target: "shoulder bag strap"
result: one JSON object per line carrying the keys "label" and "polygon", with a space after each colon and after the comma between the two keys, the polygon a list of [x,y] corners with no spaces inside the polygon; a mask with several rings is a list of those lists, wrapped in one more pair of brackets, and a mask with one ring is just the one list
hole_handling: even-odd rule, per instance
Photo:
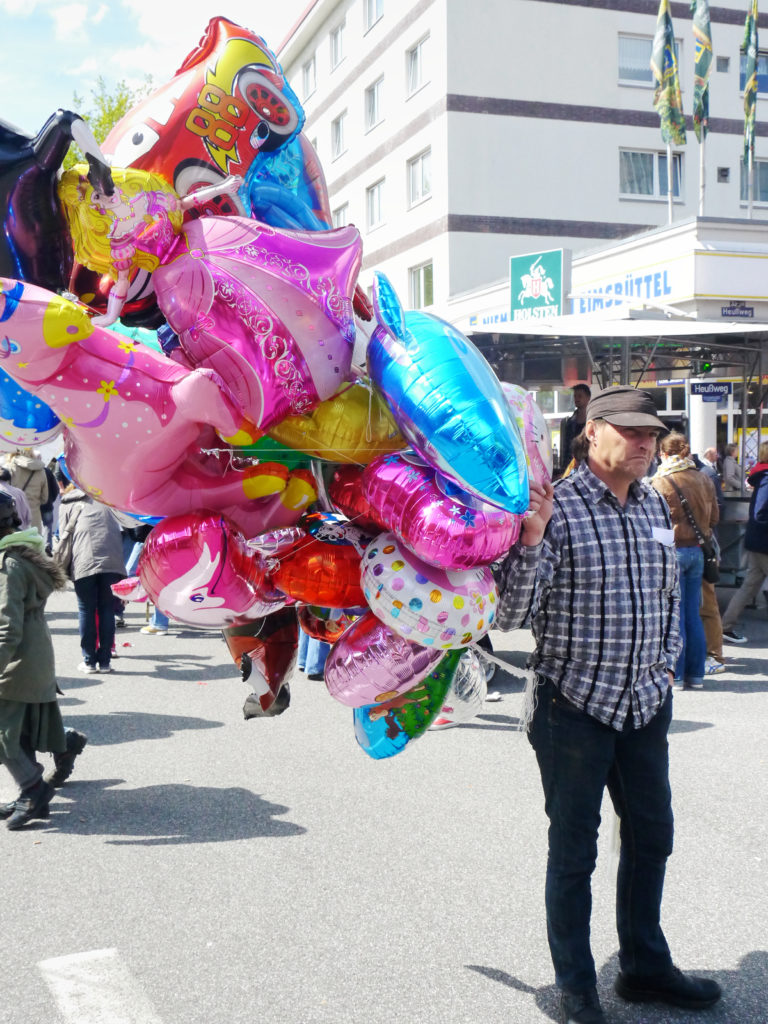
{"label": "shoulder bag strap", "polygon": [[677,493],[682,507],[697,538],[698,545],[702,546],[706,543],[705,539],[700,529],[691,509],[688,501],[681,489],[674,483],[670,475],[669,481]]}
{"label": "shoulder bag strap", "polygon": [[28,475],[27,479],[20,489],[25,492],[27,487],[33,476],[34,471],[28,470]]}

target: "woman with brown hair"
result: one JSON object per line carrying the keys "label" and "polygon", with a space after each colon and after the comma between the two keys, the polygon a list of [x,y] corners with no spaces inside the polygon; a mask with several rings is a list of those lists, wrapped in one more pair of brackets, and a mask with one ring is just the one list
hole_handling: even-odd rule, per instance
{"label": "woman with brown hair", "polygon": [[703,689],[707,648],[704,629],[700,613],[704,560],[697,534],[682,503],[684,498],[702,536],[709,540],[714,525],[718,522],[719,514],[714,487],[711,481],[699,472],[690,456],[690,448],[683,434],[671,432],[662,439],[660,445],[661,465],[650,483],[667,500],[674,529],[674,540],[679,570],[681,598],[680,603],[680,631],[684,644],[676,667],[674,685],[676,689]]}

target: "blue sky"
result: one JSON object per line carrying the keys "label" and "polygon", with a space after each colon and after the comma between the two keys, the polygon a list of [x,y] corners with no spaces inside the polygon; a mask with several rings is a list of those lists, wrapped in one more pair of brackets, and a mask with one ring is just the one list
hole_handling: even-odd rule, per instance
{"label": "blue sky", "polygon": [[109,87],[121,79],[131,86],[139,86],[148,72],[158,86],[169,80],[188,52],[196,46],[210,18],[219,14],[262,35],[274,52],[305,8],[309,0],[277,0],[267,4],[254,0],[225,0],[220,6],[193,0],[85,0],[69,3],[58,0],[0,0],[0,36],[3,44],[0,65],[0,118],[33,136],[58,107],[70,108],[75,93],[88,100],[98,75],[103,76]]}

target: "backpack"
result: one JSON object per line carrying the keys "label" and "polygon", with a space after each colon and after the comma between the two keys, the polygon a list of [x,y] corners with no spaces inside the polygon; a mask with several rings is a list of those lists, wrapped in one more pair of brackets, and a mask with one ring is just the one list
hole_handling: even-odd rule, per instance
{"label": "backpack", "polygon": [[52,512],[55,501],[59,494],[59,488],[55,477],[51,470],[46,467],[44,470],[48,487],[48,493],[46,502],[41,504],[40,509],[42,513]]}

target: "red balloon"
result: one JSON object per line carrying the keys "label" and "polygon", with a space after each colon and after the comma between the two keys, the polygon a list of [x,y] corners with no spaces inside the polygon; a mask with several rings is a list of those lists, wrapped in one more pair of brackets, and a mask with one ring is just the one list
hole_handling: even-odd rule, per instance
{"label": "red balloon", "polygon": [[347,608],[367,605],[360,583],[360,556],[352,545],[320,542],[308,536],[291,551],[281,556],[279,568],[272,573],[271,580],[279,590],[298,601],[329,608]]}
{"label": "red balloon", "polygon": [[365,466],[351,465],[339,465],[334,472],[328,488],[328,495],[337,509],[363,531],[377,534],[386,528],[376,515],[363,493],[362,478]]}
{"label": "red balloon", "polygon": [[245,624],[224,628],[223,634],[231,655],[243,673],[243,679],[253,685],[256,701],[251,700],[249,704],[252,714],[257,700],[262,714],[269,714],[285,681],[292,671],[296,658],[298,642],[298,624],[294,609],[282,609],[266,617]]}
{"label": "red balloon", "polygon": [[334,617],[326,616],[322,617],[317,614],[310,605],[299,605],[297,611],[299,624],[305,633],[312,638],[333,644],[355,620],[356,616],[344,613]]}

